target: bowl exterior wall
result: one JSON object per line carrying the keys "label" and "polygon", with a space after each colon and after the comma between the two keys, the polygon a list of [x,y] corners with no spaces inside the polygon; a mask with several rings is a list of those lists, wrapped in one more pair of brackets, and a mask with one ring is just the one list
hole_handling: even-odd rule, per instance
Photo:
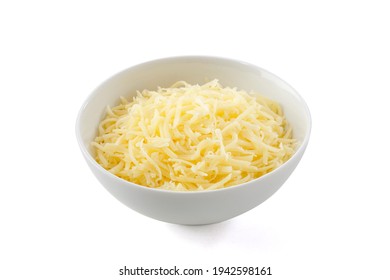
{"label": "bowl exterior wall", "polygon": [[91,164],[89,166],[96,177],[109,193],[126,206],[139,213],[154,219],[170,223],[188,225],[199,225],[217,223],[230,219],[246,212],[261,204],[273,195],[285,182],[294,170],[303,154],[303,150],[300,155],[287,163],[272,173],[268,174],[261,178],[240,186],[227,188],[222,190],[195,192],[181,192],[154,190],[139,185],[129,186],[129,182],[127,182],[114,176],[107,176],[106,171]]}

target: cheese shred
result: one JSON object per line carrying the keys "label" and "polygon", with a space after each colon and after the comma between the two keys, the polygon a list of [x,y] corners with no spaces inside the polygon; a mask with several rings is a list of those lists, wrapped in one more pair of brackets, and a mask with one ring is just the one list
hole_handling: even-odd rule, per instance
{"label": "cheese shred", "polygon": [[292,131],[285,118],[279,104],[258,94],[221,86],[217,79],[202,85],[191,85],[183,81],[177,82],[169,88],[159,88],[154,91],[145,89],[130,101],[121,96],[120,104],[112,108],[108,107],[105,118],[98,127],[98,135],[92,143],[96,153],[96,161],[112,174],[129,181],[146,187],[170,190],[187,191],[214,190],[248,182],[270,172],[285,162],[294,154],[297,142],[292,136]]}

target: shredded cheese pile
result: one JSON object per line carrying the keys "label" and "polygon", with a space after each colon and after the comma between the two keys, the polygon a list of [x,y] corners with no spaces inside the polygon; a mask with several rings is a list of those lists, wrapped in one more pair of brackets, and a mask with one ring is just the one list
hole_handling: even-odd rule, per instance
{"label": "shredded cheese pile", "polygon": [[98,135],[92,144],[96,149],[96,161],[110,172],[121,178],[146,187],[182,191],[211,190],[228,187],[250,181],[272,171],[291,157],[295,151],[296,141],[279,105],[275,102],[259,95],[227,87],[223,88],[216,79],[203,85],[191,85],[183,81],[177,82],[169,88],[160,88],[156,91],[146,90],[138,92],[131,102],[122,97],[120,105],[112,108],[107,107],[107,115],[98,127]]}

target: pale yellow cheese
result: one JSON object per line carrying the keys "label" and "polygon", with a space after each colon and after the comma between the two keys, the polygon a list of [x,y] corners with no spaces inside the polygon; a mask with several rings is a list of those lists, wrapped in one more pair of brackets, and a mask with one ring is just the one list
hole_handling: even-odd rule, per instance
{"label": "pale yellow cheese", "polygon": [[183,191],[190,190],[211,190],[223,188],[247,182],[259,177],[275,169],[291,157],[295,151],[296,140],[292,138],[292,133],[279,104],[258,94],[221,86],[216,79],[203,85],[191,85],[183,81],[177,82],[169,88],[159,88],[155,91],[149,90],[138,92],[131,102],[122,97],[119,105],[112,108],[108,107],[106,118],[99,124],[98,135],[92,144],[96,152],[96,161],[109,171],[121,178],[146,187]]}

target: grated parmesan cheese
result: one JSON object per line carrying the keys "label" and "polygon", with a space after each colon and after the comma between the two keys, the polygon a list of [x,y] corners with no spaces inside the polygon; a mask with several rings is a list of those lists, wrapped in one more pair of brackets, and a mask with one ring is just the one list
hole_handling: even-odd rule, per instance
{"label": "grated parmesan cheese", "polygon": [[98,135],[92,144],[96,151],[96,161],[113,174],[128,181],[147,187],[181,191],[214,190],[248,182],[273,170],[290,158],[295,151],[296,141],[279,105],[275,102],[259,95],[227,87],[222,87],[216,79],[203,85],[191,85],[181,80],[168,88],[159,88],[155,91],[147,90],[140,92],[130,101],[123,98],[118,106],[112,108],[108,107],[105,119],[99,124]]}

